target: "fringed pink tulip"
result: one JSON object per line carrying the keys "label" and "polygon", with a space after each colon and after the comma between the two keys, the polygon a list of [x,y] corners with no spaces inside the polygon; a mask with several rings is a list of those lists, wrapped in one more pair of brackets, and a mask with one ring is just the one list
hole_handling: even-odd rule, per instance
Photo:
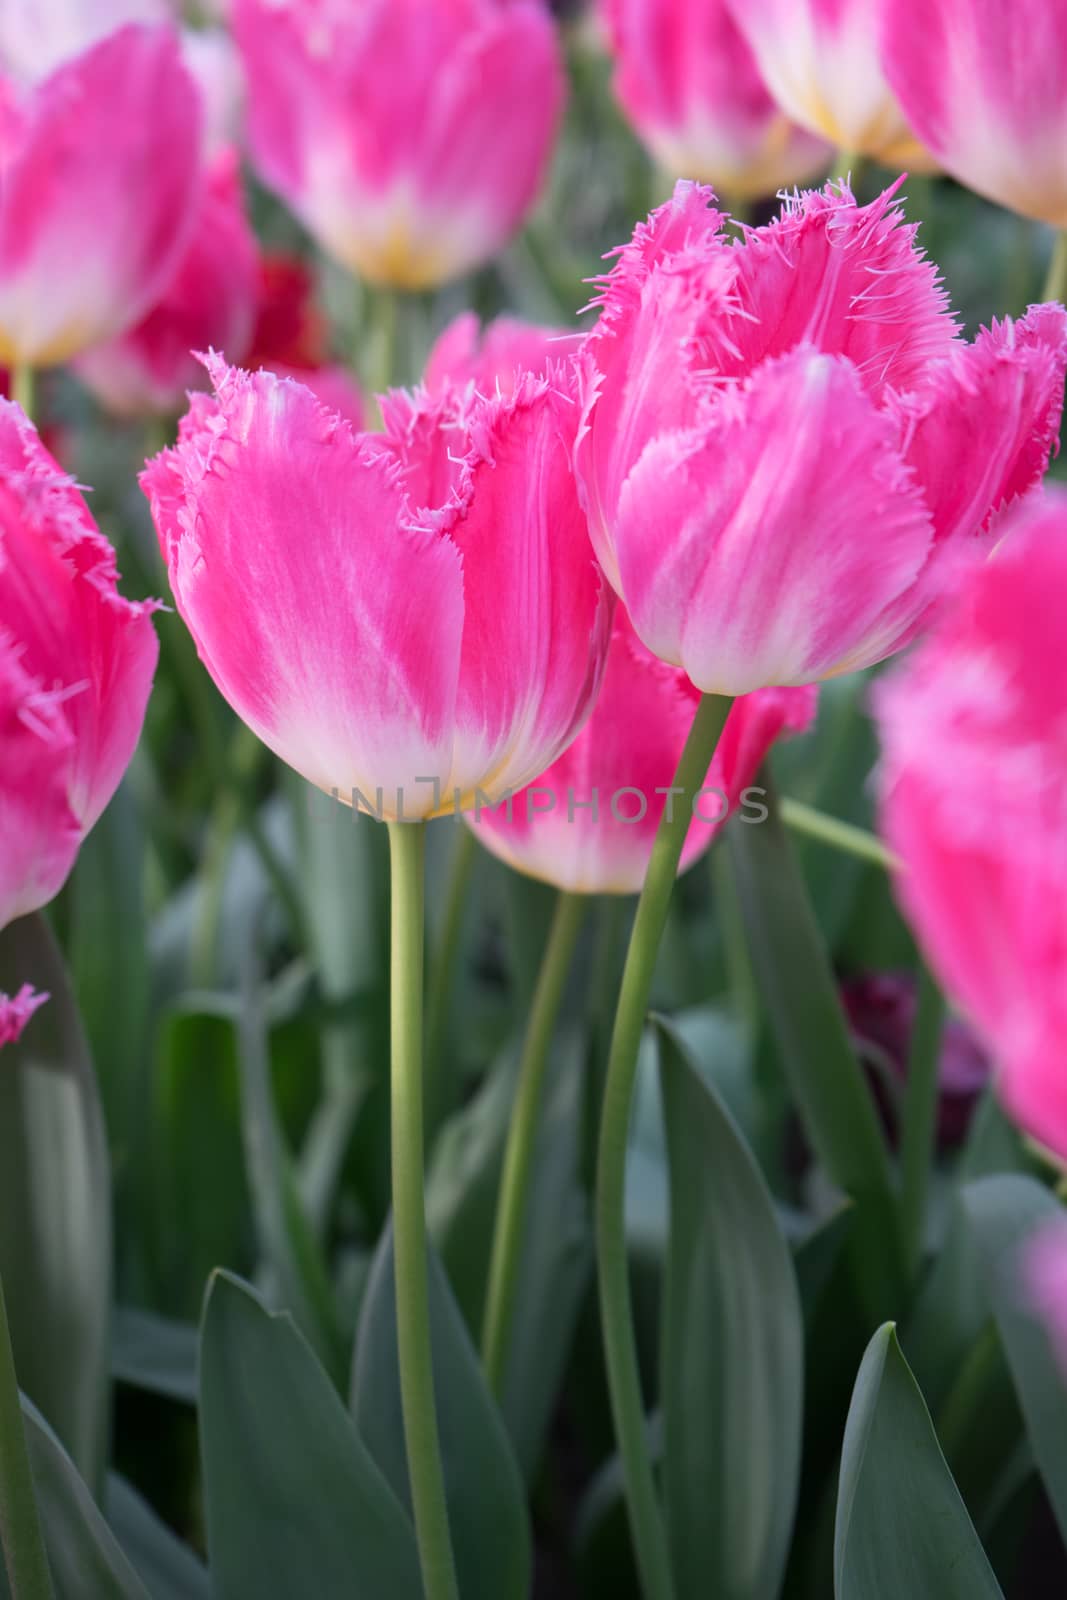
{"label": "fringed pink tulip", "polygon": [[504,315],[481,327],[475,313],[467,312],[459,314],[442,332],[429,355],[425,375],[426,388],[436,393],[449,384],[461,386],[471,384],[483,394],[512,394],[524,371],[543,376],[553,366],[572,363],[584,336],[564,329],[536,325]]}
{"label": "fringed pink tulip", "polygon": [[300,257],[275,252],[260,258],[256,321],[251,347],[243,362],[250,371],[265,368],[279,377],[292,378],[310,388],[328,409],[335,410],[359,430],[365,423],[365,409],[362,394],[348,367],[330,360],[328,324],[315,302],[313,277]]}
{"label": "fringed pink tulip", "polygon": [[114,792],[137,743],[158,655],[150,604],[127,602],[117,592],[114,552],[96,528],[77,488],[60,470],[16,405],[0,400],[0,828],[0,927],[48,903],[66,880],[80,844]]}
{"label": "fringed pink tulip", "polygon": [[708,191],[684,182],[623,249],[600,295],[601,316],[577,359],[584,414],[575,463],[598,557],[646,646],[709,692],[740,695],[768,685],[799,685],[874,663],[902,647],[925,621],[961,551],[973,549],[997,508],[1035,485],[1058,436],[1067,348],[1067,313],[1056,305],[1035,307],[1019,322],[994,325],[969,345],[960,340],[934,269],[922,256],[889,191],[862,209],[844,187],[797,196],[776,221],[731,244]]}
{"label": "fringed pink tulip", "polygon": [[169,29],[131,26],[111,35],[27,91],[0,82],[0,362],[45,365],[60,362],[136,323],[159,297],[178,265],[195,220],[200,196],[200,110],[197,89],[181,61],[176,37]]}
{"label": "fringed pink tulip", "polygon": [[[570,892],[631,894],[641,891],[663,807],[680,803],[668,794],[700,697],[683,673],[665,665],[643,649],[621,607],[617,613],[603,684],[591,717],[573,743],[534,783],[495,809],[478,809],[470,820],[474,833],[487,848],[519,870]],[[817,691],[813,688],[763,690],[734,703],[703,788],[693,801],[693,820],[681,855],[681,872],[699,859],[754,780],[761,762],[778,735],[805,730],[814,718]],[[751,818],[758,817],[758,796],[753,796]]]}
{"label": "fringed pink tulip", "polygon": [[903,862],[897,889],[914,929],[942,983],[987,1038],[999,1067],[998,1090],[1010,1114],[1031,1134],[1067,1160],[1067,1075],[1063,1070],[1063,1041],[1067,1033],[1067,663],[1063,645],[1063,617],[1067,608],[1067,499],[1060,495],[1027,506],[997,532],[1003,535],[991,559],[971,574],[962,595],[911,661],[878,689],[876,704],[884,745],[882,820],[888,842]]}
{"label": "fringed pink tulip", "polygon": [[940,164],[960,182],[1011,209],[1062,228],[1067,226],[1067,8],[1050,0],[883,0],[883,57],[887,75],[914,130]]}
{"label": "fringed pink tulip", "polygon": [[12,997],[0,992],[0,1047],[17,1041],[35,1012],[49,997],[47,993],[36,992],[27,983]]}
{"label": "fringed pink tulip", "polygon": [[750,48],[731,17],[725,0],[601,0],[601,9],[616,66],[614,88],[624,112],[659,164],[672,175],[706,181],[730,196],[743,199],[758,198],[828,170],[834,151],[824,140],[791,122],[770,96]]}
{"label": "fringed pink tulip", "polygon": [[324,248],[346,267],[373,282],[418,290],[457,276],[491,257],[518,227],[537,195],[547,166],[562,105],[563,72],[552,20],[542,0],[366,0],[354,7],[350,0],[236,0],[232,18],[248,76],[251,155],[262,177],[288,203]]}
{"label": "fringed pink tulip", "polygon": [[[882,61],[879,16],[883,0],[726,0],[727,6],[754,53],[765,82],[778,104],[796,123],[823,137],[843,152],[871,157],[891,167],[920,170],[931,165],[928,155],[916,139],[886,79]],[[910,48],[926,48],[918,34]]]}
{"label": "fringed pink tulip", "polygon": [[236,153],[224,152],[209,172],[194,236],[171,283],[161,299],[135,328],[77,358],[75,370],[104,406],[119,416],[172,415],[182,408],[187,390],[200,387],[204,368],[192,352],[215,346],[233,361],[241,361],[248,351],[254,326],[259,288],[258,248],[245,209]]}
{"label": "fringed pink tulip", "polygon": [[576,409],[560,375],[521,382],[512,397],[391,395],[385,403],[386,435],[359,434],[296,382],[234,371],[213,358],[208,364],[218,397],[194,396],[176,448],[154,458],[143,479],[168,565],[176,603],[220,692],[266,744],[312,783],[384,818],[413,820],[474,805],[476,790],[491,798],[522,786],[551,763],[578,731],[596,696],[610,629],[611,603],[592,556],[570,469]]}

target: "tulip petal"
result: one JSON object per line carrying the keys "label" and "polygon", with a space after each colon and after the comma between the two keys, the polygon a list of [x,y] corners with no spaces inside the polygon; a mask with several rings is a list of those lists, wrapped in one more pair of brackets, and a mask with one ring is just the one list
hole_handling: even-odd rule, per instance
{"label": "tulip petal", "polygon": [[456,712],[457,726],[452,785],[465,794],[477,786],[487,792],[518,788],[546,767],[573,738],[593,705],[607,648],[613,603],[594,561],[570,470],[577,411],[558,373],[544,380],[525,375],[512,396],[476,400],[464,420],[473,446],[465,464],[465,507],[456,516],[449,533],[462,555],[466,615]]}
{"label": "tulip petal", "polygon": [[358,434],[300,385],[265,373],[239,373],[213,357],[207,363],[217,397],[195,396],[176,445],[151,461],[141,480],[152,505],[179,610],[220,690],[262,741],[312,782],[347,799],[358,788],[373,809],[375,788],[384,787],[386,814],[393,814],[400,790],[408,817],[426,814],[429,793],[414,788],[417,778],[448,772],[463,619],[462,563],[453,544],[433,529],[414,524],[395,455],[380,437]]}
{"label": "tulip petal", "polygon": [[130,25],[63,66],[33,90],[24,104],[8,106],[5,134],[7,150],[0,201],[0,358],[7,363],[55,364],[137,322],[161,294],[179,262],[194,221],[200,186],[200,104],[196,87],[182,63],[175,34],[169,29]]}
{"label": "tulip petal", "polygon": [[828,185],[825,190],[805,193],[787,201],[780,217],[760,229],[748,229],[738,257],[737,291],[741,315],[729,326],[729,338],[738,348],[735,357],[725,348],[718,359],[725,375],[746,371],[765,357],[784,354],[804,342],[848,357],[863,375],[872,393],[879,394],[887,384],[903,389],[918,381],[929,362],[948,356],[958,333],[938,271],[916,244],[917,225],[906,223],[893,187],[862,208],[857,206],[846,184]]}
{"label": "tulip petal", "polygon": [[857,370],[844,359],[804,348],[762,366],[744,387],[725,392],[703,427],[657,439],[647,449],[623,489],[615,538],[622,586],[636,630],[649,649],[684,669],[704,691],[741,695],[761,686],[808,683],[849,665],[870,664],[893,646],[881,638],[869,643],[886,599],[908,589],[923,566],[932,540],[930,517],[898,454],[895,425],[869,401]]}
{"label": "tulip petal", "polygon": [[527,371],[543,377],[549,366],[570,362],[581,347],[584,334],[559,328],[538,326],[510,316],[500,316],[482,328],[474,312],[460,313],[441,333],[431,351],[426,364],[425,385],[432,394],[441,391],[446,385],[461,386],[472,384],[484,395],[513,393],[520,374]]}
{"label": "tulip petal", "polygon": [[59,469],[17,406],[0,400],[0,614],[11,639],[20,642],[22,668],[63,701],[63,721],[74,741],[66,783],[70,804],[84,833],[95,823],[117,786],[138,741],[158,654],[158,643],[151,617],[155,603],[127,601],[118,594],[114,550],[96,528],[74,482]]}
{"label": "tulip petal", "polygon": [[34,1013],[49,999],[49,994],[35,992],[29,984],[24,984],[13,997],[0,992],[0,1047],[17,1041]]}

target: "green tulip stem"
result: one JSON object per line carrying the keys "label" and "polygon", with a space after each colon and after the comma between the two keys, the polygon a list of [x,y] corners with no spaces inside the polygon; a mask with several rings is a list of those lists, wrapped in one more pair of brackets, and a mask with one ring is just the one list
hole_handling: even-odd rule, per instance
{"label": "green tulip stem", "polygon": [[782,821],[793,831],[888,871],[899,870],[901,862],[877,836],[861,828],[837,819],[794,799],[783,797],[778,804]]}
{"label": "green tulip stem", "polygon": [[423,1163],[423,1018],[425,823],[388,823],[391,870],[391,1104],[392,1182],[398,1353],[403,1423],[415,1527],[426,1600],[459,1600],[448,1519],[435,1399],[428,1297],[428,1276]]}
{"label": "green tulip stem", "polygon": [[945,1004],[942,994],[927,968],[923,966],[920,975],[918,1006],[913,1032],[903,1110],[901,1140],[901,1225],[904,1254],[909,1271],[914,1275],[921,1264],[924,1229],[935,1150],[941,1046],[945,1016]]}
{"label": "green tulip stem", "polygon": [[11,368],[11,397],[21,408],[27,417],[32,421],[34,417],[35,393],[35,370],[31,364],[24,362],[18,362]]}
{"label": "green tulip stem", "polygon": [[638,1567],[646,1600],[673,1600],[673,1585],[665,1536],[649,1453],[631,1305],[624,1216],[626,1150],[640,1043],[651,992],[654,970],[682,851],[692,817],[693,799],[702,786],[731,707],[731,698],[705,695],[700,703],[673,782],[674,793],[664,808],[634,922],[617,1005],[606,1078],[600,1130],[596,1195],[596,1223],[601,1321],[610,1398]]}
{"label": "green tulip stem", "polygon": [[508,1134],[496,1214],[482,1333],[482,1349],[487,1381],[499,1398],[504,1375],[520,1265],[535,1147],[545,1078],[555,1026],[578,935],[585,916],[587,901],[581,894],[559,894],[530,1011],[519,1068],[515,1103]]}
{"label": "green tulip stem", "polygon": [[1056,301],[1067,304],[1067,230],[1059,230],[1056,235],[1048,272],[1041,297],[1043,301]]}

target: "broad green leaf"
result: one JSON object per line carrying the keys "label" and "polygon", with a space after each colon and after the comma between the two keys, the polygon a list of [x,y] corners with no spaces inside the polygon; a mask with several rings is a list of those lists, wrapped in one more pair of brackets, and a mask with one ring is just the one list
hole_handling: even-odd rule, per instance
{"label": "broad green leaf", "polygon": [[[493,1600],[525,1600],[530,1584],[530,1540],[524,1488],[502,1419],[488,1391],[476,1353],[441,1266],[432,1252],[429,1259],[430,1322],[434,1356],[434,1380],[448,1508],[460,1593],[493,1595]],[[410,1501],[399,1382],[392,1227],[383,1232],[362,1307],[352,1376],[351,1403],[359,1433],[399,1499],[408,1507]]]}
{"label": "broad green leaf", "polygon": [[217,1273],[209,1285],[202,1328],[200,1366],[200,1425],[207,1535],[214,1600],[291,1600],[295,1596],[359,1595],[361,1600],[421,1600],[421,1583],[411,1521],[368,1453],[323,1368],[287,1313],[270,1313],[251,1289],[229,1274]]}
{"label": "broad green leaf", "polygon": [[119,1543],[154,1600],[210,1600],[210,1584],[207,1570],[199,1559],[160,1519],[148,1504],[126,1480],[115,1474],[108,1474],[106,1491],[107,1520]]}
{"label": "broad green leaf", "polygon": [[1062,1533],[1067,1537],[1067,1390],[1043,1323],[1028,1305],[1021,1274],[1022,1255],[1029,1237],[1051,1220],[1065,1217],[1064,1208],[1049,1191],[1029,1177],[1005,1175],[980,1179],[963,1189],[963,1205],[982,1266],[987,1294],[1038,1465]]}
{"label": "broad green leaf", "polygon": [[851,1045],[831,966],[788,835],[777,813],[769,778],[765,778],[769,816],[759,824],[734,821],[727,830],[753,964],[786,1076],[814,1151],[830,1179],[855,1201],[856,1217],[848,1242],[849,1256],[869,1314],[878,1315],[894,1308],[904,1276],[887,1151],[868,1086]]}
{"label": "broad green leaf", "polygon": [[858,1373],[844,1438],[838,1493],[834,1551],[835,1600],[1002,1600],[1001,1592],[943,1456],[924,1401],[900,1349],[892,1324],[885,1324],[871,1339]]}
{"label": "broad green leaf", "polygon": [[31,1465],[44,1538],[57,1600],[150,1600],[148,1592],[97,1507],[90,1492],[52,1429],[32,1403],[22,1400]]}
{"label": "broad green leaf", "polygon": [[196,1404],[197,1386],[196,1368],[198,1331],[194,1325],[172,1320],[138,1308],[120,1306],[115,1309],[112,1324],[111,1369],[113,1378],[138,1388],[192,1405]]}
{"label": "broad green leaf", "polygon": [[660,1069],[670,1174],[670,1232],[666,1264],[661,1369],[664,1440],[663,1483],[673,1570],[679,1600],[766,1600],[779,1592],[791,1537],[799,1475],[804,1367],[801,1306],[791,1255],[758,1165],[713,1088],[692,1066],[676,1033],[659,1022]]}
{"label": "broad green leaf", "polygon": [[13,994],[26,981],[51,995],[18,1042],[4,1047],[0,1073],[0,1273],[5,1284],[14,1353],[21,1386],[55,1430],[81,1472],[94,1487],[101,1486],[109,1417],[108,1341],[111,1271],[111,1200],[108,1155],[96,1081],[62,957],[45,920],[38,914],[17,920],[0,932],[0,990]]}

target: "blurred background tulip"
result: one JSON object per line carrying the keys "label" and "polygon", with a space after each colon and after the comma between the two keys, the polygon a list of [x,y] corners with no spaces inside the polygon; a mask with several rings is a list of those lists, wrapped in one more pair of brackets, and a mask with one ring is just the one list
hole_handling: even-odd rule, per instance
{"label": "blurred background tulip", "polygon": [[603,667],[612,606],[590,550],[570,467],[577,408],[559,380],[527,378],[510,397],[391,395],[385,405],[386,437],[358,434],[297,383],[233,371],[214,359],[208,364],[218,397],[194,396],[176,448],[154,458],[143,477],[180,612],[220,690],[259,737],[313,784],[387,818],[412,820],[473,806],[476,789],[494,798],[529,781],[567,745],[591,710]]}
{"label": "blurred background tulip", "polygon": [[160,24],[176,21],[177,6],[170,0],[4,0],[0,8],[0,67],[8,75],[31,83],[44,77],[65,62],[129,23]]}
{"label": "blurred background tulip", "polygon": [[575,463],[598,557],[648,649],[686,671],[705,692],[740,695],[768,685],[801,684],[873,664],[904,646],[926,619],[949,571],[1001,505],[1030,489],[1044,472],[1059,432],[1067,351],[1067,317],[1060,306],[1035,307],[1017,324],[995,324],[969,345],[961,341],[934,267],[924,258],[890,191],[862,208],[843,185],[799,196],[771,223],[731,243],[705,189],[680,182],[673,199],[638,228],[603,285],[600,319],[578,358],[584,414]]}
{"label": "blurred background tulip", "polygon": [[963,184],[1015,211],[1061,228],[1067,227],[1067,11],[1054,0],[907,0],[883,0],[883,54],[886,72],[913,130],[944,169]]}
{"label": "blurred background tulip", "polygon": [[940,979],[987,1039],[997,1061],[999,1094],[1011,1115],[1034,1137],[1067,1160],[1067,1083],[1062,1064],[1062,1042],[1067,1024],[1067,798],[1067,680],[1060,625],[1067,599],[1067,500],[1060,493],[1026,506],[1004,527],[994,556],[971,575],[954,607],[911,661],[878,689],[876,702],[883,741],[882,816],[886,838],[903,863],[896,885],[905,910]]}
{"label": "blurred background tulip", "polygon": [[881,55],[880,10],[882,0],[725,0],[737,26],[748,41],[772,96],[794,121],[826,139],[840,150],[842,171],[857,157],[870,157],[894,169],[923,170],[933,164],[912,131],[886,79]]}
{"label": "blurred background tulip", "polygon": [[40,443],[36,433],[15,404],[0,400],[0,742],[4,780],[0,788],[0,927],[48,903],[64,884],[81,843],[113,795],[139,738],[158,653],[150,603],[133,603],[119,597],[114,552],[96,528],[80,493]]}
{"label": "blurred background tulip", "polygon": [[659,164],[669,175],[705,181],[730,200],[755,200],[827,170],[835,152],[824,140],[791,122],[769,94],[750,48],[731,17],[725,0],[601,0],[600,8],[615,65],[614,88],[624,112]]}
{"label": "blurred background tulip", "polygon": [[177,271],[162,298],[138,325],[111,341],[94,347],[75,360],[75,370],[104,406],[118,416],[173,415],[181,409],[187,390],[203,386],[204,370],[195,353],[214,348],[234,363],[245,359],[253,335],[260,282],[257,242],[246,214],[237,157],[232,151],[223,151],[206,175],[204,191],[193,236]]}
{"label": "blurred background tulip", "polygon": [[325,405],[343,415],[356,429],[364,427],[365,407],[359,386],[349,367],[331,357],[329,324],[316,302],[314,276],[300,256],[276,252],[261,256],[255,327],[244,363],[249,370],[264,368],[281,377],[290,377],[310,388]]}
{"label": "blurred background tulip", "polygon": [[167,27],[130,26],[122,29],[62,65],[28,90],[7,82],[0,96],[0,360],[12,366],[57,364],[136,323],[160,295],[173,274],[195,225],[201,189],[201,111],[196,87],[182,63],[176,35]]}
{"label": "blurred background tulip", "polygon": [[264,182],[282,196],[328,254],[372,283],[413,290],[436,285],[486,261],[514,234],[537,196],[551,155],[563,99],[563,71],[554,25],[542,0],[371,0],[355,9],[345,0],[235,0],[232,20],[248,74],[250,155]]}
{"label": "blurred background tulip", "polygon": [[504,315],[482,327],[475,313],[465,312],[456,317],[441,333],[428,356],[425,374],[426,388],[436,393],[450,384],[460,386],[471,384],[482,394],[512,394],[523,371],[544,376],[551,365],[570,364],[581,345],[583,335],[561,328],[544,327]]}
{"label": "blurred background tulip", "polygon": [[[478,840],[510,865],[570,893],[637,894],[642,887],[661,815],[700,697],[683,672],[665,665],[645,650],[619,607],[601,689],[590,720],[561,756],[508,804],[467,818]],[[679,871],[686,871],[703,855],[751,783],[774,740],[784,733],[805,731],[817,708],[815,689],[763,690],[739,700],[731,710],[683,849]]]}

